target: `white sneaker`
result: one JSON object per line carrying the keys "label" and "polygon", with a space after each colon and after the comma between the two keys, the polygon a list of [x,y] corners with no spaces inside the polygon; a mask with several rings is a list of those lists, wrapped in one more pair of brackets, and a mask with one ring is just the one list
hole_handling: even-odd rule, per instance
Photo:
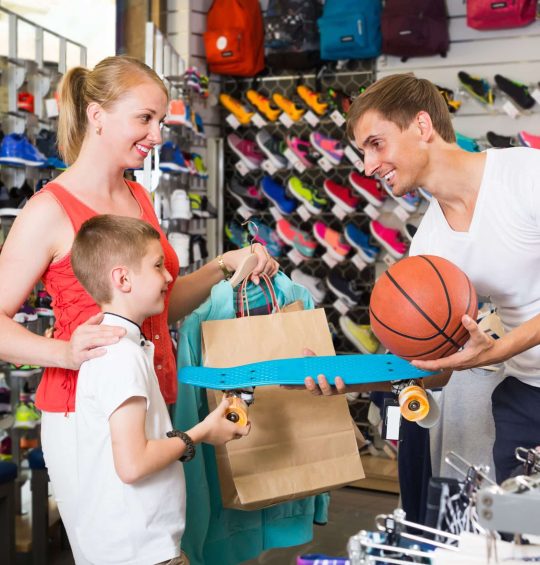
{"label": "white sneaker", "polygon": [[187,234],[175,232],[168,233],[168,240],[171,245],[176,253],[181,267],[182,268],[188,267],[190,263],[189,254],[190,236]]}
{"label": "white sneaker", "polygon": [[321,279],[308,275],[299,269],[294,269],[291,273],[291,278],[294,282],[303,286],[310,292],[315,302],[319,304],[323,301],[326,294],[326,291]]}
{"label": "white sneaker", "polygon": [[173,219],[182,219],[189,220],[192,218],[192,214],[190,202],[188,195],[186,191],[182,189],[175,189],[170,198],[170,217]]}

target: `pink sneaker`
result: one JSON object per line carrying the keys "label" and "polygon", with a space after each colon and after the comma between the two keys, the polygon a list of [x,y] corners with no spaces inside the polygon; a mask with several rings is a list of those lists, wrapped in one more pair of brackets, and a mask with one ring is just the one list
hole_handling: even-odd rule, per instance
{"label": "pink sneaker", "polygon": [[358,193],[374,206],[381,207],[386,198],[386,194],[384,191],[380,182],[372,178],[366,177],[355,171],[352,171],[348,177],[349,182]]}
{"label": "pink sneaker", "polygon": [[407,246],[399,237],[400,232],[398,230],[390,228],[375,220],[372,220],[369,225],[372,235],[394,258],[399,259],[403,258],[403,257],[407,251]]}
{"label": "pink sneaker", "polygon": [[310,135],[310,141],[314,148],[324,156],[325,156],[330,163],[334,165],[339,165],[344,155],[344,150],[339,140],[330,137],[317,132],[312,132]]}
{"label": "pink sneaker", "polygon": [[313,224],[313,234],[320,244],[326,248],[330,255],[338,261],[342,261],[351,250],[350,246],[343,242],[342,235],[338,232],[326,226],[323,222],[318,221]]}
{"label": "pink sneaker", "polygon": [[307,258],[313,257],[317,246],[316,242],[310,238],[307,233],[297,228],[286,219],[282,218],[276,224],[276,229],[278,236],[290,246],[297,250],[301,255]]}
{"label": "pink sneaker", "polygon": [[309,142],[305,141],[298,137],[294,136],[287,136],[286,141],[287,145],[292,152],[297,156],[299,160],[305,167],[309,168],[314,166],[314,162],[311,156],[312,152],[311,146]]}
{"label": "pink sneaker", "polygon": [[255,170],[259,168],[266,157],[260,152],[256,143],[247,139],[243,139],[233,132],[227,136],[227,142],[229,146],[242,161],[249,170]]}
{"label": "pink sneaker", "polygon": [[525,146],[537,149],[540,149],[540,136],[535,136],[528,133],[524,131],[520,131],[517,135],[520,143]]}

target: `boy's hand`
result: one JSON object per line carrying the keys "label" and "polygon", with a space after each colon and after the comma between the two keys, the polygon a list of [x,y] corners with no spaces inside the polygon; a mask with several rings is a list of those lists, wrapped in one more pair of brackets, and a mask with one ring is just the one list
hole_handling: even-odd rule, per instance
{"label": "boy's hand", "polygon": [[244,436],[247,436],[250,430],[251,424],[249,423],[245,426],[240,426],[226,419],[226,411],[229,406],[229,400],[225,397],[213,412],[209,414],[200,425],[203,427],[203,434],[202,441],[214,445],[222,445],[234,439],[239,439]]}

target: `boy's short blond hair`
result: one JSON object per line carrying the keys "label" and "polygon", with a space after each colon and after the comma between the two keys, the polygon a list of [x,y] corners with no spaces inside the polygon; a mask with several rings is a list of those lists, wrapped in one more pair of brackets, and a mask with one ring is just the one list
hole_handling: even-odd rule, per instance
{"label": "boy's short blond hair", "polygon": [[77,278],[87,291],[98,304],[109,303],[112,299],[112,289],[109,278],[109,270],[116,264],[122,264],[138,270],[142,258],[146,253],[149,241],[161,239],[159,232],[147,222],[134,218],[111,215],[98,215],[84,222],[76,235],[71,252],[71,262],[73,270]]}
{"label": "boy's short blond hair", "polygon": [[443,97],[435,85],[426,79],[418,78],[411,74],[394,74],[383,78],[370,85],[364,92],[355,99],[347,115],[347,135],[350,139],[354,139],[354,131],[359,120],[367,111],[373,110],[379,113],[383,118],[396,124],[402,131],[410,126],[416,115],[421,111],[427,112],[430,116],[435,130],[445,142],[452,143],[456,141],[455,133],[453,128],[449,111]]}

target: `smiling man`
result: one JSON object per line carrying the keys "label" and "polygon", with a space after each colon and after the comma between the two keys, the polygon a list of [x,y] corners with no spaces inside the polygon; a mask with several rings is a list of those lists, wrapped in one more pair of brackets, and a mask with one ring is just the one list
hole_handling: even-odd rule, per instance
{"label": "smiling man", "polygon": [[475,321],[465,315],[463,323],[472,336],[463,350],[442,360],[414,362],[418,367],[429,370],[471,368],[505,361],[505,378],[492,394],[492,405],[496,431],[494,458],[498,483],[508,477],[517,465],[514,453],[516,447],[530,448],[540,444],[540,254],[540,151],[528,148],[490,149],[481,153],[469,153],[458,147],[447,107],[437,88],[428,81],[409,74],[387,76],[371,85],[353,103],[347,117],[347,133],[355,140],[363,155],[366,175],[377,175],[387,181],[396,197],[420,187],[429,190],[433,198],[412,242],[410,255],[429,254],[441,256],[455,263],[468,275],[480,296],[488,297],[496,305],[507,334],[497,342],[480,331]]}

